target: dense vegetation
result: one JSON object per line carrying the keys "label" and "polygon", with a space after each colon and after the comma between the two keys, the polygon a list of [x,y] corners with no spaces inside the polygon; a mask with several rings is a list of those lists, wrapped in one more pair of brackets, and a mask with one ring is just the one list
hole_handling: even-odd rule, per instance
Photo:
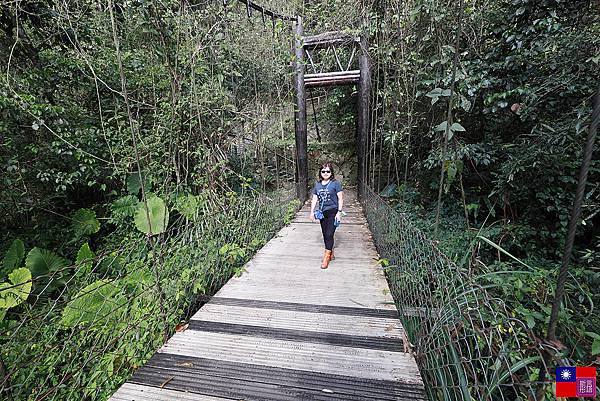
{"label": "dense vegetation", "polygon": [[[293,132],[291,80],[291,25],[279,20],[263,24],[260,14],[247,19],[243,5],[208,1],[35,1],[3,2],[0,11],[0,181],[0,289],[0,399],[105,399],[198,305],[202,296],[213,293],[288,219],[298,203],[288,203],[289,189],[276,169],[293,170]],[[494,0],[490,1],[394,0],[369,2],[311,1],[302,5],[274,0],[263,3],[288,15],[304,14],[307,34],[346,29],[368,33],[373,70],[373,125],[369,164],[369,184],[432,237],[436,236],[442,250],[505,303],[508,310],[525,323],[539,341],[529,345],[542,348],[571,206],[600,65],[600,21],[596,0]],[[600,163],[593,161],[560,323],[556,356],[589,365],[600,356],[600,229]],[[354,128],[353,89],[331,91],[317,115],[336,141],[352,141],[344,136]],[[352,156],[312,143],[310,149],[337,162]],[[435,223],[440,193],[441,223]]]}
{"label": "dense vegetation", "polygon": [[[545,342],[552,303],[586,137],[589,128],[594,94],[599,90],[600,20],[596,1],[529,0],[491,1],[374,1],[368,11],[368,29],[373,65],[374,88],[372,141],[369,180],[373,188],[404,212],[457,263],[465,277],[489,290],[489,298],[502,300],[507,312],[531,331],[533,338],[525,342],[530,349],[512,360],[515,364],[543,349],[554,356],[553,365],[568,360],[580,364],[598,363],[600,352],[600,216],[600,165],[597,158],[592,162],[558,327],[558,342]],[[334,22],[347,19],[347,2],[311,2],[308,8],[314,27],[342,28]],[[343,127],[355,110],[338,111],[339,97],[334,96],[326,114]],[[531,376],[512,377],[514,381],[542,379],[534,368]],[[507,324],[504,329],[504,345],[510,344]],[[546,396],[554,397],[548,386]]]}
{"label": "dense vegetation", "polygon": [[[598,65],[600,61],[600,21],[596,2],[551,0],[537,1],[516,1],[466,2],[461,10],[459,2],[418,1],[397,3],[392,8],[376,8],[376,51],[382,91],[378,96],[380,110],[379,131],[384,147],[394,162],[391,172],[386,194],[409,202],[425,220],[425,228],[434,231],[441,165],[444,177],[442,199],[445,233],[442,249],[471,271],[481,274],[491,271],[514,272],[493,278],[498,294],[519,319],[527,322],[540,338],[544,338],[578,175],[591,114],[592,98],[598,89]],[[559,348],[562,353],[582,363],[590,363],[600,352],[600,315],[597,310],[600,299],[600,236],[598,212],[600,208],[600,165],[596,159],[591,167],[567,294],[560,320],[560,338],[568,346]],[[447,132],[449,141],[443,144]]]}
{"label": "dense vegetation", "polygon": [[[266,137],[290,130],[291,118],[278,112],[288,106],[283,101],[290,88],[287,38],[290,28],[277,21],[274,26],[250,23],[241,7],[230,6],[226,11],[220,3],[86,1],[61,2],[49,1],[4,2],[0,11],[0,57],[3,61],[0,91],[1,184],[0,281],[0,399],[106,399],[199,305],[203,296],[216,292],[290,217],[297,206],[278,177],[265,170],[277,157],[265,145]],[[286,169],[280,158],[279,169]]]}

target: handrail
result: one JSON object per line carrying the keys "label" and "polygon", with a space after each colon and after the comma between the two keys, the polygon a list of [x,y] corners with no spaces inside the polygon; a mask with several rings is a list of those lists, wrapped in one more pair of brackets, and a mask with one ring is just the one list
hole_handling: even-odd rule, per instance
{"label": "handrail", "polygon": [[549,384],[537,380],[541,371],[547,372],[536,337],[526,323],[515,318],[502,299],[497,285],[488,280],[491,273],[478,274],[462,269],[446,256],[426,234],[412,223],[408,216],[395,210],[369,187],[365,187],[363,201],[366,216],[377,248],[404,328],[431,400],[499,400],[536,399],[537,392]]}

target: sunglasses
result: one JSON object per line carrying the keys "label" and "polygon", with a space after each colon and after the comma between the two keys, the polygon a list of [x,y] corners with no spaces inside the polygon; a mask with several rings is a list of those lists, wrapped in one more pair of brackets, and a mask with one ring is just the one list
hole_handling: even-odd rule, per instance
{"label": "sunglasses", "polygon": [[331,173],[331,171],[329,170],[321,170],[321,173]]}

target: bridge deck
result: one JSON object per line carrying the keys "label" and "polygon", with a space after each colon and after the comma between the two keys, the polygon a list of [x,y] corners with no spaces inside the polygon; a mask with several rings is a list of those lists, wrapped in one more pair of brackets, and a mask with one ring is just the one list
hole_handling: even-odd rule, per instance
{"label": "bridge deck", "polygon": [[423,386],[415,360],[403,350],[403,332],[384,277],[375,262],[377,254],[360,208],[352,192],[346,194],[348,215],[336,234],[335,259],[326,271],[319,268],[323,247],[319,224],[308,222],[306,207],[246,265],[246,271],[239,277],[232,278],[213,298],[194,315],[186,331],[177,333],[112,396],[113,401],[179,400],[212,401],[235,400],[426,400]]}

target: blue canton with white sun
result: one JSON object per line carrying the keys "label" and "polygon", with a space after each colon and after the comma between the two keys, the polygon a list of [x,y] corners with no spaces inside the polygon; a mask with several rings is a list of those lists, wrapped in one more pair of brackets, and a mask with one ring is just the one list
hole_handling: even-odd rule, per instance
{"label": "blue canton with white sun", "polygon": [[557,367],[556,372],[556,381],[559,382],[572,382],[576,381],[576,368],[574,367]]}

